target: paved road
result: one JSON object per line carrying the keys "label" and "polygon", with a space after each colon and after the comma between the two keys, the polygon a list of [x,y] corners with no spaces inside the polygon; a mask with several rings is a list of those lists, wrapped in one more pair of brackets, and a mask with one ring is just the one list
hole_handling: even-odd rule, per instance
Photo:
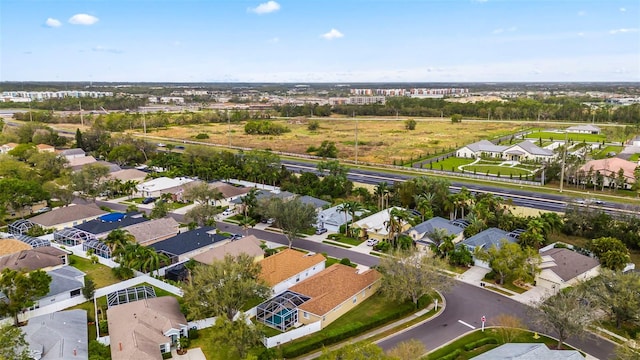
{"label": "paved road", "polygon": [[[476,328],[481,328],[481,316],[486,316],[488,326],[496,316],[504,313],[516,316],[528,322],[531,329],[537,330],[528,320],[536,313],[529,307],[506,297],[465,283],[458,283],[449,292],[445,293],[446,309],[442,314],[434,319],[408,331],[388,338],[378,344],[386,350],[394,347],[397,343],[414,338],[423,342],[428,350],[434,349],[472,330],[470,327],[459,322],[460,320]],[[590,335],[583,339],[570,339],[570,344],[600,359],[608,359],[613,358],[614,345],[608,341],[598,338],[594,335]]]}
{"label": "paved road", "polygon": [[[427,349],[434,349],[472,330],[469,326],[462,324],[459,320],[479,329],[481,325],[481,316],[487,316],[487,325],[498,315],[504,313],[514,315],[522,319],[530,319],[534,314],[530,307],[501,295],[465,283],[457,282],[455,286],[448,292],[444,294],[447,304],[445,311],[438,317],[406,332],[391,337],[379,343],[385,350],[391,348],[400,342],[413,338],[423,341]],[[337,258],[348,258],[353,262],[371,267],[379,263],[379,258],[377,257],[313,241],[302,239],[297,239],[293,241],[295,247],[318,253],[325,253],[329,256]],[[614,345],[593,335],[589,335],[584,339],[571,339],[568,343],[600,359],[608,359],[613,358]],[[248,233],[264,240],[288,246],[288,241],[284,235],[268,231],[256,229],[249,229]],[[244,230],[239,226],[218,221],[217,227],[223,231],[240,233]],[[125,210],[125,205],[97,201],[98,205],[109,206],[115,210]],[[178,221],[182,221],[182,215],[176,214],[170,214]],[[530,329],[537,329],[529,321]]]}

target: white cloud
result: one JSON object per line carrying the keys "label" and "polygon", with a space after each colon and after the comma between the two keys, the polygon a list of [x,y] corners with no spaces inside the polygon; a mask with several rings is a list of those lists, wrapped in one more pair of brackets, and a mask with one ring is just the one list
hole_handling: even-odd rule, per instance
{"label": "white cloud", "polygon": [[580,16],[584,16],[588,13],[586,11],[582,10],[578,12],[577,15]]}
{"label": "white cloud", "polygon": [[273,37],[275,38],[272,38],[266,41],[269,43],[276,44],[274,43],[279,43],[280,41],[281,40],[277,37]]}
{"label": "white cloud", "polygon": [[491,32],[494,34],[499,34],[504,32],[504,29],[500,28],[496,28],[498,29],[495,29]]}
{"label": "white cloud", "polygon": [[74,15],[68,20],[70,24],[79,25],[92,25],[98,22],[100,20],[96,17],[88,14],[84,14],[83,13],[79,14]]}
{"label": "white cloud", "polygon": [[105,47],[100,45],[93,47],[92,50],[92,51],[97,52],[107,52],[117,54],[123,53],[123,51],[119,49]]}
{"label": "white cloud", "polygon": [[632,33],[637,32],[640,30],[637,28],[622,28],[618,29],[610,30],[609,33],[613,35],[623,33]]}
{"label": "white cloud", "polygon": [[51,18],[47,18],[46,22],[45,20],[45,25],[53,28],[59,27],[63,24],[57,19]]}
{"label": "white cloud", "polygon": [[341,38],[344,37],[344,34],[343,34],[339,31],[333,28],[328,32],[326,33],[321,35],[321,37],[328,40],[332,40],[337,38]]}
{"label": "white cloud", "polygon": [[622,12],[626,12],[627,9],[623,7],[622,7],[618,9],[620,10],[618,11]]}
{"label": "white cloud", "polygon": [[257,7],[253,8],[249,8],[248,11],[251,12],[258,14],[266,14],[274,12],[279,10],[281,6],[275,1],[271,0],[267,2],[259,4]]}

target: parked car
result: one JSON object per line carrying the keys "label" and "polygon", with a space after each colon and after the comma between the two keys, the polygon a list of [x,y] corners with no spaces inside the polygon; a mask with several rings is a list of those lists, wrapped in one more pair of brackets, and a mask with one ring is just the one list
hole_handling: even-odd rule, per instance
{"label": "parked car", "polygon": [[50,207],[43,207],[34,212],[38,214],[44,213],[52,210],[51,209]]}
{"label": "parked car", "polygon": [[230,239],[232,240],[236,240],[240,239],[244,237],[244,235],[240,234],[231,234],[231,238]]}
{"label": "parked car", "polygon": [[369,239],[366,241],[366,245],[369,246],[374,246],[378,244],[379,242],[379,240],[375,239]]}
{"label": "parked car", "polygon": [[589,202],[594,203],[600,205],[602,205],[606,203],[602,200],[595,198],[593,198],[589,200],[591,201]]}
{"label": "parked car", "polygon": [[185,148],[185,146],[184,146],[178,145],[180,146],[176,146],[175,149],[180,150],[184,150]]}
{"label": "parked car", "polygon": [[262,223],[270,225],[274,223],[276,221],[272,218],[263,218],[261,221]]}
{"label": "parked car", "polygon": [[233,211],[229,209],[225,209],[222,213],[223,216],[228,216],[234,213],[233,212]]}
{"label": "parked car", "polygon": [[144,204],[148,204],[152,203],[157,199],[153,197],[148,197],[144,199],[143,199],[141,203]]}
{"label": "parked car", "polygon": [[317,228],[315,232],[316,235],[320,235],[327,232],[328,230],[325,228]]}

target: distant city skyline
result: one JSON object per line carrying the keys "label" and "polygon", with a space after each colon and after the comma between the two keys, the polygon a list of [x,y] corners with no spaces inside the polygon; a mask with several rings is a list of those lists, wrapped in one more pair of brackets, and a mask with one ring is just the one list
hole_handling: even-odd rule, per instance
{"label": "distant city skyline", "polygon": [[83,1],[3,0],[0,6],[0,31],[2,35],[0,58],[0,81],[190,82],[539,82],[640,81],[640,2],[633,0],[594,1],[590,0],[450,0],[327,0],[321,1],[173,0],[155,1],[133,0],[87,0]]}

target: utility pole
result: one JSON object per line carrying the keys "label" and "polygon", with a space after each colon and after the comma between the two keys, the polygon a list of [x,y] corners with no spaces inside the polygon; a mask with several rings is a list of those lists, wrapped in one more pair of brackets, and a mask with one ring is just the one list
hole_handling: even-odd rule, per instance
{"label": "utility pole", "polygon": [[228,146],[231,147],[231,134],[230,117],[229,112],[227,109],[227,113],[228,129]]}
{"label": "utility pole", "polygon": [[560,178],[560,186],[559,191],[561,194],[563,190],[563,186],[565,167],[566,155],[568,148],[568,132],[565,131],[565,140],[563,152],[562,162]]}
{"label": "utility pole", "polygon": [[31,107],[31,100],[30,98],[28,105],[29,103],[29,115],[31,123],[33,121]]}
{"label": "utility pole", "polygon": [[81,102],[80,100],[79,102],[80,114],[81,122],[81,126],[84,131],[84,127],[83,112]]}

